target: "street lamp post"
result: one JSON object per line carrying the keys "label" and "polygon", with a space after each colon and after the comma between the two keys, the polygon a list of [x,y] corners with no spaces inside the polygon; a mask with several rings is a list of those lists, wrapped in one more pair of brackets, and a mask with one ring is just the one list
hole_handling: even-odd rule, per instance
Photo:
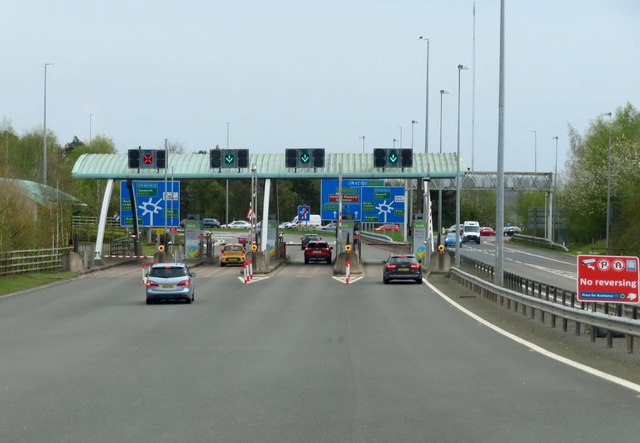
{"label": "street lamp post", "polygon": [[92,136],[92,113],[90,113],[89,116],[89,144],[91,144]]}
{"label": "street lamp post", "polygon": [[461,190],[460,167],[460,88],[461,70],[469,70],[469,67],[461,64],[458,67],[458,93],[457,116],[457,140],[456,173],[456,236],[455,259],[455,266],[460,267],[460,208]]}
{"label": "street lamp post", "polygon": [[393,148],[395,148],[395,145],[397,141],[398,140],[394,138],[392,142],[393,142]]}
{"label": "street lamp post", "polygon": [[613,113],[609,112],[604,114],[604,115],[609,117],[609,123],[608,146],[608,163],[607,186],[607,197],[606,220],[606,227],[605,246],[608,254],[610,242],[610,223],[611,219],[610,214],[611,204],[610,206],[611,194],[611,124],[612,114]]}
{"label": "street lamp post", "polygon": [[402,148],[403,146],[402,137],[402,133],[403,129],[402,126],[399,126],[400,132],[399,145],[400,143],[399,147]]}
{"label": "street lamp post", "polygon": [[411,123],[411,148],[413,152],[414,146],[414,125],[418,123],[418,121],[416,120],[412,120]]}
{"label": "street lamp post", "polygon": [[532,132],[534,135],[534,173],[537,173],[537,131],[535,130],[533,130],[529,132]]}
{"label": "street lamp post", "polygon": [[425,153],[428,154],[429,150],[428,145],[429,113],[429,67],[430,43],[429,39],[422,36],[420,36],[419,39],[420,40],[426,41],[427,45],[426,68],[426,75],[425,108]]}
{"label": "street lamp post", "polygon": [[47,66],[53,65],[51,63],[44,63],[44,108],[43,131],[43,184],[47,185],[47,128],[46,124],[47,110]]}
{"label": "street lamp post", "polygon": [[358,138],[362,139],[362,152],[364,155],[365,151],[365,137],[364,135]]}
{"label": "street lamp post", "polygon": [[[442,227],[442,187],[440,184],[438,192],[438,245],[442,244],[441,243]],[[439,153],[442,153],[442,138],[443,106],[443,95],[450,93],[446,90],[440,89],[440,123],[439,146]]]}
{"label": "street lamp post", "polygon": [[550,235],[550,239],[553,243],[554,239],[555,229],[556,229],[554,220],[556,218],[553,212],[553,203],[555,195],[557,191],[557,172],[558,150],[558,141],[559,137],[555,136],[550,139],[555,140],[555,165],[554,174],[553,189],[550,195],[549,204],[549,214],[550,218],[549,222],[550,226],[549,235]]}

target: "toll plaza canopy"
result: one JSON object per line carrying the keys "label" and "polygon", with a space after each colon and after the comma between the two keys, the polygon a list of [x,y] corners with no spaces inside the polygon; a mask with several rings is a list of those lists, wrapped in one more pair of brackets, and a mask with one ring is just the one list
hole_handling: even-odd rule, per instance
{"label": "toll plaza canopy", "polygon": [[[324,168],[285,168],[285,153],[268,154],[254,153],[249,157],[249,168],[210,168],[209,153],[170,154],[167,159],[167,173],[179,179],[214,179],[251,178],[252,174],[251,167],[255,165],[257,178],[337,178],[342,166],[342,176],[347,179],[392,178],[455,177],[456,167],[456,154],[434,154],[414,153],[412,168],[374,168],[373,153],[326,153]],[[125,179],[129,178],[144,179],[157,179],[165,174],[164,169],[129,169],[127,153],[122,154],[84,154],[77,161],[72,172],[73,178]]]}
{"label": "toll plaza canopy", "polygon": [[[121,179],[158,180],[165,177],[165,172],[175,179],[250,179],[252,175],[251,166],[255,166],[257,179],[309,179],[338,178],[341,172],[343,179],[430,179],[430,189],[435,190],[441,189],[445,190],[456,189],[455,181],[457,165],[456,153],[419,153],[413,152],[413,166],[409,168],[375,168],[373,153],[326,153],[324,167],[320,168],[286,168],[284,153],[254,153],[250,155],[248,168],[210,168],[209,153],[196,153],[170,154],[166,160],[167,169],[132,169],[128,167],[128,154],[83,154],[77,161],[72,171],[72,177],[80,179]],[[551,173],[504,172],[505,189],[523,191],[551,191],[553,182]],[[462,179],[461,188],[480,190],[496,189],[497,178],[495,172],[476,172],[466,171],[461,158],[460,167]]]}

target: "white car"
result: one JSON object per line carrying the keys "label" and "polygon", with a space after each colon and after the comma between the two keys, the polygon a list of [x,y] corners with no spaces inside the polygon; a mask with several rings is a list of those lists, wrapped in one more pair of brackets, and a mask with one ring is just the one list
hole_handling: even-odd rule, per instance
{"label": "white car", "polygon": [[291,229],[294,225],[294,223],[290,222],[283,222],[277,227],[280,229]]}
{"label": "white car", "polygon": [[321,227],[320,230],[327,231],[335,231],[337,227],[337,225],[335,221],[332,221],[327,224]]}
{"label": "white car", "polygon": [[243,220],[237,220],[232,222],[227,225],[226,225],[221,226],[228,229],[250,229],[252,225],[248,222]]}

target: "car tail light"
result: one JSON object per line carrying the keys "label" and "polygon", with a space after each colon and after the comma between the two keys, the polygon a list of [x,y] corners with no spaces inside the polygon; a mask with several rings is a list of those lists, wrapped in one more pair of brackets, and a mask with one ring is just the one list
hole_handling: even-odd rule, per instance
{"label": "car tail light", "polygon": [[154,281],[148,280],[147,279],[146,286],[154,287],[159,285],[158,284],[158,283]]}
{"label": "car tail light", "polygon": [[418,264],[411,264],[410,267],[412,269],[419,269],[420,267],[420,265]]}
{"label": "car tail light", "polygon": [[224,251],[221,251],[220,254],[221,258],[222,257],[225,255]]}
{"label": "car tail light", "polygon": [[179,282],[177,285],[178,286],[189,286],[191,282],[189,278],[188,280],[184,280]]}
{"label": "car tail light", "polygon": [[396,267],[396,265],[394,264],[387,264],[386,267],[386,269],[395,269]]}

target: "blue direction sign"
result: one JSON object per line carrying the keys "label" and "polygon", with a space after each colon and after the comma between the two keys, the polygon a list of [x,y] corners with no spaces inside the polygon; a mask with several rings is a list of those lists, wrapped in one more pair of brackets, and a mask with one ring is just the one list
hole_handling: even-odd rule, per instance
{"label": "blue direction sign", "polygon": [[[138,224],[142,227],[165,227],[165,213],[166,215],[166,226],[175,227],[179,226],[180,220],[180,182],[176,181],[133,181],[133,186],[137,208]],[[122,180],[120,184],[120,220],[121,226],[133,226],[133,216],[131,200],[126,181]]]}
{"label": "blue direction sign", "polygon": [[[342,214],[353,214],[353,220],[367,222],[380,222],[401,223],[404,219],[404,187],[390,187],[384,186],[384,180],[343,180],[342,187]],[[339,209],[338,179],[323,179],[321,190],[321,219],[326,220],[337,220]]]}

